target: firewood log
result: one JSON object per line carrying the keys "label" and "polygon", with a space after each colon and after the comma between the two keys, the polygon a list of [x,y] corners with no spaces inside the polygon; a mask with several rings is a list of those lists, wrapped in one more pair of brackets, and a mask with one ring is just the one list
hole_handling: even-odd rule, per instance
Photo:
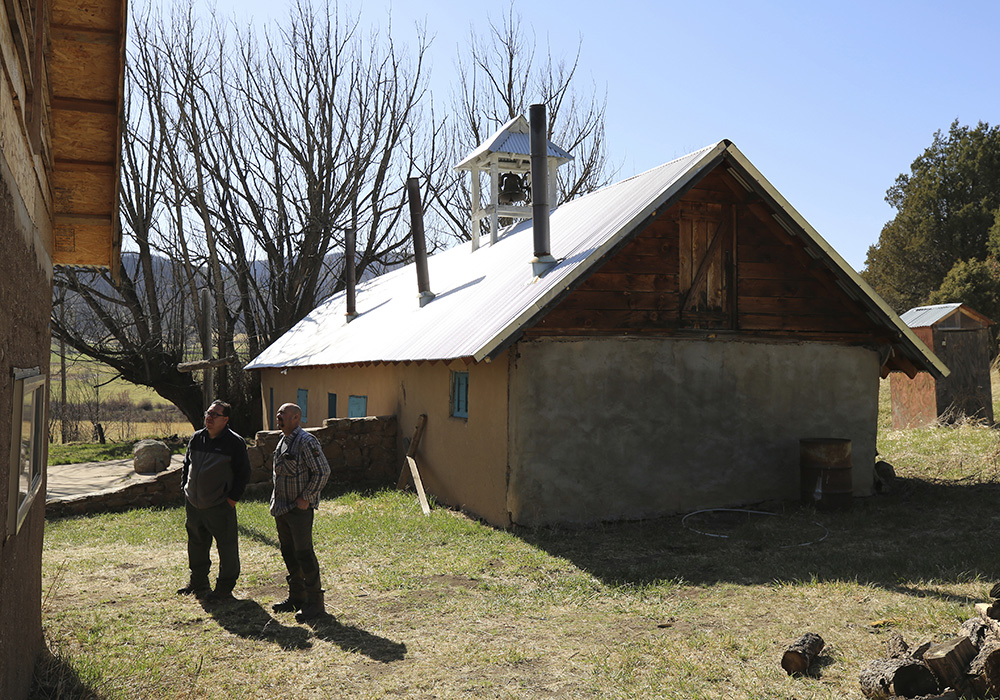
{"label": "firewood log", "polygon": [[892,632],[886,641],[887,653],[887,658],[904,658],[910,656],[909,647],[905,641],[901,633],[897,632]]}
{"label": "firewood log", "polygon": [[986,637],[991,633],[991,628],[982,617],[973,617],[966,620],[960,627],[960,633],[969,637],[972,642],[977,648],[981,647]]}
{"label": "firewood log", "polygon": [[970,662],[976,657],[977,649],[968,636],[960,636],[933,645],[923,654],[923,661],[932,671],[939,681],[940,687],[962,689]]}
{"label": "firewood log", "polygon": [[986,696],[1000,696],[1000,639],[989,637],[984,642],[975,658],[971,661],[968,671],[971,688],[981,697]]}
{"label": "firewood log", "polygon": [[789,675],[805,672],[823,648],[825,643],[821,636],[811,632],[807,632],[787,648],[782,657],[781,666]]}
{"label": "firewood log", "polygon": [[937,681],[930,669],[920,661],[912,658],[875,660],[858,675],[861,689],[865,697],[882,700],[895,696],[911,698],[922,695],[932,695],[939,692]]}

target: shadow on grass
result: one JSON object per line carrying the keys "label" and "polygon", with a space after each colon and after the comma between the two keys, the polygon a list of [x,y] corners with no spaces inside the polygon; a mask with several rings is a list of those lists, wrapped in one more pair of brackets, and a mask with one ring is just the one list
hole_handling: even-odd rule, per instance
{"label": "shadow on grass", "polygon": [[36,660],[33,671],[32,681],[27,700],[46,700],[52,698],[63,700],[101,700],[106,696],[83,680],[67,659],[58,653],[53,654],[46,645]]}
{"label": "shadow on grass", "polygon": [[710,522],[708,527],[693,527],[680,516],[643,521],[593,525],[578,529],[562,528],[516,529],[517,536],[555,556],[566,558],[607,584],[643,586],[673,580],[693,584],[733,583],[739,585],[757,585],[788,581],[856,581],[919,596],[931,596],[967,605],[968,600],[904,582],[937,581],[963,583],[979,579],[990,582],[1000,577],[1000,562],[995,551],[1000,532],[1000,485],[992,483],[959,484],[898,479],[889,494],[854,499],[849,510],[824,512],[794,503],[771,504],[770,508],[750,506],[746,510],[771,510],[777,516],[752,518],[740,525]]}
{"label": "shadow on grass", "polygon": [[333,615],[325,615],[306,623],[313,631],[317,638],[336,644],[344,651],[363,654],[376,661],[387,663],[401,660],[405,657],[407,649],[405,644],[387,639],[350,625],[341,624]]}
{"label": "shadow on grass", "polygon": [[245,525],[241,523],[238,526],[238,531],[242,536],[255,541],[266,546],[276,549],[280,549],[280,545],[277,539],[274,538],[254,527]]}
{"label": "shadow on grass", "polygon": [[248,599],[238,599],[231,602],[222,603],[202,602],[204,609],[225,629],[235,635],[248,639],[255,639],[274,643],[286,650],[299,650],[311,648],[310,632],[298,626],[292,627],[284,626],[255,601]]}

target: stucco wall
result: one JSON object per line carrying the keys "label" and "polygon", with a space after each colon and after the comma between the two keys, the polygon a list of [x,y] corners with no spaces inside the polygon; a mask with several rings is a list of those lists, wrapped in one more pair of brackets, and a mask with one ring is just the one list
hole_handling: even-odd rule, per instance
{"label": "stucco wall", "polygon": [[870,495],[875,452],[879,368],[877,353],[862,348],[810,343],[767,344],[740,341],[612,338],[581,341],[539,340],[519,343],[511,374],[510,484],[507,504],[515,523],[527,525],[635,518],[799,496],[799,439],[804,438],[847,438],[852,440],[854,494]]}
{"label": "stucco wall", "polygon": [[[366,395],[368,415],[396,415],[398,420],[397,460],[401,468],[404,453],[421,414],[427,414],[427,425],[420,442],[417,459],[423,485],[439,502],[468,510],[497,525],[509,525],[505,496],[507,472],[507,384],[508,358],[506,354],[494,362],[465,365],[464,361],[341,367],[289,369],[285,375],[278,370],[262,370],[262,393],[265,416],[271,411],[270,396],[273,387],[275,408],[286,402],[295,402],[298,388],[309,389],[308,409],[309,425],[320,425],[327,416],[327,393],[337,393],[337,417],[347,417],[348,395]],[[450,372],[454,371],[469,371],[469,415],[466,419],[450,417]]]}

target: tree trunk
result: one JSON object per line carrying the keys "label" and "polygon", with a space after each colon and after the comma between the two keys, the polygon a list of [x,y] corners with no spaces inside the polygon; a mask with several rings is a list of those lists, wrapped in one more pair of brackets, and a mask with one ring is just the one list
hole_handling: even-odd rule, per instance
{"label": "tree trunk", "polygon": [[781,666],[789,675],[804,673],[826,644],[819,634],[808,632],[795,641],[784,653],[781,662]]}
{"label": "tree trunk", "polygon": [[939,691],[937,681],[930,669],[921,662],[911,658],[873,661],[858,677],[862,692],[866,698],[885,699],[893,696],[914,697],[933,694]]}

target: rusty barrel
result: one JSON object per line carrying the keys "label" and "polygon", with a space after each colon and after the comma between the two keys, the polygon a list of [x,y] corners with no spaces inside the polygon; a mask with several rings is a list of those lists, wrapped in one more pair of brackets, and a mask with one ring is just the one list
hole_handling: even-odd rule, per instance
{"label": "rusty barrel", "polygon": [[850,508],[853,492],[853,476],[852,471],[851,440],[838,438],[811,438],[800,440],[801,495],[803,502],[812,504],[818,509],[830,510]]}

